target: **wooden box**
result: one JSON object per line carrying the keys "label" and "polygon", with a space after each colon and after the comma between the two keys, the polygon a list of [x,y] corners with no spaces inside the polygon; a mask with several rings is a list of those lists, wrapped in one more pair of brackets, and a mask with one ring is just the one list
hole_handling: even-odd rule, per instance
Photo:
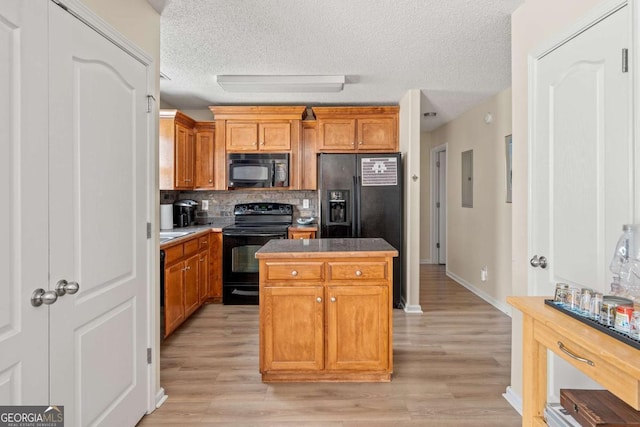
{"label": "wooden box", "polygon": [[561,389],[560,392],[561,405],[584,427],[599,427],[640,426],[640,413],[608,391],[602,390]]}

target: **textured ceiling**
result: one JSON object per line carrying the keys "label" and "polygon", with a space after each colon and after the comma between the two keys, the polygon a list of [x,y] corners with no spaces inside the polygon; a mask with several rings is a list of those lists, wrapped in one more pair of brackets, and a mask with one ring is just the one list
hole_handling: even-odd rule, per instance
{"label": "textured ceiling", "polygon": [[[161,79],[161,95],[164,101],[176,108],[187,110],[205,109],[210,105],[241,105],[278,104],[319,105],[397,104],[409,89],[420,89],[422,93],[422,111],[437,111],[437,117],[421,118],[421,130],[432,130],[511,85],[510,34],[510,14],[525,0],[192,0],[169,0],[164,2],[161,20],[161,70],[170,80]],[[347,75],[347,82],[342,93],[228,93],[219,88],[213,77],[218,74],[256,74]]]}

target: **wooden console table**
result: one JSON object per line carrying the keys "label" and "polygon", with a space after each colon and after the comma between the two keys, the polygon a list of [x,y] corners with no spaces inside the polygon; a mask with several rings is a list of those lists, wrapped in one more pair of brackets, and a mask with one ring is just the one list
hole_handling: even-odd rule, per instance
{"label": "wooden console table", "polygon": [[543,415],[547,397],[547,349],[552,351],[634,408],[640,411],[640,351],[551,307],[545,305],[544,301],[545,297],[508,297],[507,302],[523,313],[523,426],[546,426]]}

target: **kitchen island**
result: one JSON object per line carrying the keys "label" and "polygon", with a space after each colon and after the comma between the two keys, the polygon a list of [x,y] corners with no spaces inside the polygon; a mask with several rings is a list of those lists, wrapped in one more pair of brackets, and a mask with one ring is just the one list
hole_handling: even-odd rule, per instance
{"label": "kitchen island", "polygon": [[325,239],[271,240],[255,253],[259,261],[260,283],[260,370],[263,382],[308,381],[390,381],[393,368],[392,298],[393,272],[393,259],[399,252],[383,239],[348,238],[344,239]]}

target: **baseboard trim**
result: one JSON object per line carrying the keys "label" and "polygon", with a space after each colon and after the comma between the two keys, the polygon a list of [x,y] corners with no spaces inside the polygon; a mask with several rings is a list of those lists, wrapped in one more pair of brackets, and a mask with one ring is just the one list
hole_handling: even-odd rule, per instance
{"label": "baseboard trim", "polygon": [[420,262],[420,264],[432,264],[432,260],[430,259],[421,259]]}
{"label": "baseboard trim", "polygon": [[508,386],[505,393],[503,393],[503,396],[512,407],[522,416],[522,400],[521,396],[516,393],[511,386]]}
{"label": "baseboard trim", "polygon": [[420,305],[405,305],[404,310],[406,313],[413,314],[422,314],[423,312]]}
{"label": "baseboard trim", "polygon": [[156,395],[156,408],[160,408],[163,404],[168,398],[168,395],[165,394],[165,391],[163,387],[161,387]]}
{"label": "baseboard trim", "polygon": [[505,303],[499,301],[492,296],[480,289],[471,284],[448,270],[446,272],[447,276],[456,282],[481,298],[499,310],[511,317],[512,315],[511,307]]}

